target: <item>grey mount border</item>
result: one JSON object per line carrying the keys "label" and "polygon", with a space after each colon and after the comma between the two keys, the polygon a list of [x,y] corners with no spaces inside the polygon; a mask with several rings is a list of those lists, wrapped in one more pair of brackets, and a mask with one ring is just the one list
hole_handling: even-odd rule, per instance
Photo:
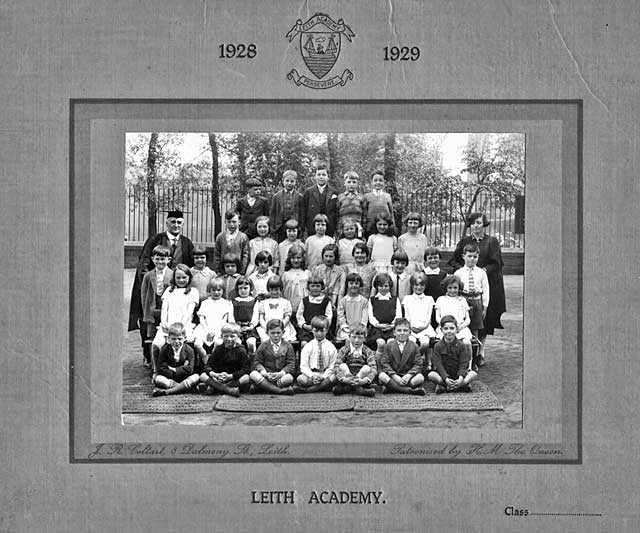
{"label": "grey mount border", "polygon": [[[131,463],[333,463],[392,463],[415,464],[435,463],[462,464],[582,464],[582,411],[583,379],[582,375],[583,333],[582,307],[583,301],[583,99],[326,99],[175,99],[136,98],[132,99],[106,98],[70,98],[69,103],[69,368],[69,462],[73,464],[112,463],[116,464]],[[112,459],[107,458],[93,459],[76,457],[74,448],[75,420],[74,402],[75,360],[74,346],[76,330],[74,322],[75,310],[74,294],[76,261],[74,245],[76,180],[75,171],[75,109],[77,105],[92,104],[200,104],[208,105],[224,104],[371,104],[428,105],[524,105],[528,104],[549,105],[577,105],[577,240],[578,256],[577,263],[577,402],[576,439],[577,455],[576,459],[556,460],[514,459],[440,459],[399,458],[395,459],[327,458],[314,459],[296,458],[277,459],[259,458],[244,459],[238,458],[215,459],[191,457],[182,459],[154,458],[136,459],[132,458]]]}

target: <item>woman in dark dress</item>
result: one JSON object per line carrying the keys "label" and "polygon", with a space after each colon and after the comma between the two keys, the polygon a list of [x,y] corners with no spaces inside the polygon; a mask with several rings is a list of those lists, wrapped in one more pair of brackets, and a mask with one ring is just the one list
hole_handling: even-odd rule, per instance
{"label": "woman in dark dress", "polygon": [[468,219],[468,223],[470,230],[470,235],[463,237],[459,242],[449,264],[456,269],[465,265],[462,256],[463,249],[466,244],[473,243],[477,244],[480,250],[477,266],[485,270],[488,278],[490,292],[488,309],[484,321],[484,329],[478,331],[478,339],[481,344],[478,355],[478,366],[484,366],[484,347],[487,335],[494,334],[494,329],[504,329],[500,321],[502,313],[506,312],[505,295],[502,270],[503,264],[500,245],[497,239],[485,233],[485,229],[489,224],[486,215],[480,212],[473,212]]}

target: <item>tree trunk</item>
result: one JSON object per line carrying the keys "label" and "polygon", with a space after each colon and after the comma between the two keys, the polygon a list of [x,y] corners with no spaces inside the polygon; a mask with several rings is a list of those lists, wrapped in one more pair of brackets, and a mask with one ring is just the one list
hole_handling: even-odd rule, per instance
{"label": "tree trunk", "polygon": [[464,216],[464,226],[462,234],[463,236],[466,235],[467,231],[470,226],[469,222],[469,218],[471,214],[475,209],[474,208],[478,197],[480,193],[486,189],[486,187],[479,185],[475,190],[469,205]]}
{"label": "tree trunk", "polygon": [[157,220],[158,202],[155,189],[156,181],[156,164],[158,153],[158,133],[152,133],[149,144],[147,163],[147,178],[146,182],[147,198],[148,228],[148,233],[147,237],[154,236],[157,232]]}
{"label": "tree trunk", "polygon": [[396,179],[396,172],[398,157],[396,149],[396,137],[395,133],[385,134],[384,143],[384,164],[385,180],[387,184],[387,188],[392,198],[394,223],[398,234],[401,232],[403,216],[400,199],[397,188]]}
{"label": "tree trunk", "polygon": [[217,140],[214,133],[209,133],[208,137],[212,155],[212,165],[211,188],[212,194],[211,198],[214,218],[214,230],[213,234],[214,236],[221,231],[221,217],[219,193],[219,157]]}
{"label": "tree trunk", "polygon": [[244,134],[241,133],[237,135],[237,148],[238,170],[238,177],[240,188],[241,194],[245,192],[245,182],[247,178],[246,169],[246,145],[245,138]]}
{"label": "tree trunk", "polygon": [[339,175],[338,166],[338,134],[334,133],[327,133],[327,144],[329,172],[329,182],[331,186],[336,187],[339,185],[338,180]]}

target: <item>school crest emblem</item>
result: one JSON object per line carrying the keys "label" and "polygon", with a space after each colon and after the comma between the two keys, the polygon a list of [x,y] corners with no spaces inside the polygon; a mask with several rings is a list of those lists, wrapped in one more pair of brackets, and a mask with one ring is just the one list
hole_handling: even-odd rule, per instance
{"label": "school crest emblem", "polygon": [[337,61],[342,48],[342,39],[343,35],[350,43],[355,36],[351,28],[340,19],[336,22],[328,15],[321,13],[316,13],[307,21],[303,23],[301,19],[297,20],[295,24],[285,36],[290,43],[299,36],[299,47],[304,63],[316,79],[312,79],[300,73],[294,68],[287,74],[287,78],[292,81],[298,86],[302,85],[313,89],[327,89],[339,85],[344,86],[349,80],[353,79],[353,74],[349,69],[345,69],[341,75],[325,79]]}

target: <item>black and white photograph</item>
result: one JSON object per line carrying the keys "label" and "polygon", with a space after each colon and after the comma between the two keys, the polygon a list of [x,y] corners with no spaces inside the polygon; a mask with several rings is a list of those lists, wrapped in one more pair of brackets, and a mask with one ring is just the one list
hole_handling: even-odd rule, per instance
{"label": "black and white photograph", "polygon": [[0,4],[2,187],[0,205],[7,220],[2,268],[3,366],[0,408],[2,425],[0,532],[287,531],[635,531],[640,520],[637,484],[637,280],[640,12],[634,1],[555,0],[525,1],[351,0],[347,1],[153,0],[119,2],[25,0]]}
{"label": "black and white photograph", "polygon": [[[146,133],[126,133],[124,272],[126,333],[123,357],[123,424],[170,424],[287,426],[484,427],[522,428],[525,139],[521,133]],[[448,318],[454,329],[445,340],[442,320]],[[310,370],[323,377],[317,384],[305,382]],[[325,327],[316,328],[312,323],[317,316],[327,320]],[[181,289],[183,294],[174,304],[171,295]]]}
{"label": "black and white photograph", "polygon": [[[561,242],[565,265],[577,265],[578,249],[569,220],[577,221],[578,200],[561,202],[562,191],[579,187],[580,104],[572,101],[519,102],[481,101],[217,101],[177,102],[74,101],[73,187],[93,194],[77,196],[76,210],[89,218],[74,225],[74,247],[82,251],[86,239],[95,243],[92,270],[75,269],[74,287],[95,286],[101,306],[73,295],[76,315],[85,317],[90,327],[73,336],[73,459],[82,462],[165,462],[276,461],[286,462],[343,460],[435,463],[476,462],[569,463],[580,459],[580,398],[575,388],[580,354],[569,334],[579,326],[571,317],[580,293],[567,290],[571,273],[548,261],[548,242]],[[105,343],[119,357],[97,358],[92,348]],[[101,278],[119,283],[119,290],[102,292]],[[105,200],[117,221],[99,215]],[[526,276],[541,264],[545,264],[546,276]],[[551,193],[545,211],[533,208]],[[539,230],[526,236],[525,225]]]}

